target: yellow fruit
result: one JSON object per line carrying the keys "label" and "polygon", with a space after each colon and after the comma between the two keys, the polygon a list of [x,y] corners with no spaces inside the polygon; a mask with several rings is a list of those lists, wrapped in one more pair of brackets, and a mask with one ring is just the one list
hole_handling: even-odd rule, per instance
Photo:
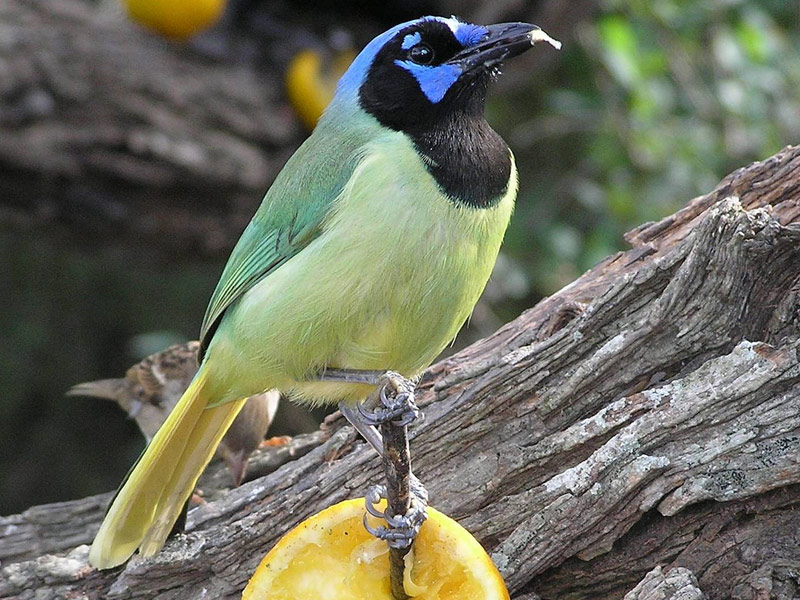
{"label": "yellow fruit", "polygon": [[186,39],[216,23],[223,11],[226,0],[124,0],[130,19],[167,37],[179,40]]}
{"label": "yellow fruit", "polygon": [[299,52],[293,57],[287,68],[285,79],[287,95],[292,105],[300,118],[309,130],[313,129],[323,112],[334,96],[339,77],[344,73],[349,65],[355,57],[355,53],[350,49],[338,52],[331,60],[326,61],[320,53],[315,50],[307,49]]}
{"label": "yellow fruit", "polygon": [[[362,521],[365,512],[363,498],[337,504],[304,521],[283,537],[261,562],[243,593],[242,600],[391,600],[388,549],[386,543],[376,539],[365,530]],[[411,552],[407,555],[404,585],[407,595],[418,600],[508,600],[509,596],[501,576],[489,557],[475,538],[455,521],[429,507],[429,518],[422,527]],[[380,524],[370,516],[371,525]]]}

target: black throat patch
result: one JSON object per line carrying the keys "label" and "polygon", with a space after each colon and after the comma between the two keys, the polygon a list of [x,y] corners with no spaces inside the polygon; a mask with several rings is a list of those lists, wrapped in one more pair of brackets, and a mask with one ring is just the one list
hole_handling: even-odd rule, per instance
{"label": "black throat patch", "polygon": [[[417,97],[401,106],[393,105],[389,111],[385,103],[371,103],[362,90],[361,99],[362,107],[383,125],[406,134],[410,138],[428,170],[444,194],[454,202],[476,208],[488,208],[497,204],[507,192],[511,173],[512,163],[510,151],[503,139],[492,129],[483,116],[483,98],[473,98],[463,110],[450,106],[447,97],[438,104],[431,104],[420,91],[416,93]],[[410,86],[419,89],[412,77],[408,76]],[[368,89],[369,81],[361,89]]]}
{"label": "black throat patch", "polygon": [[409,32],[420,32],[420,39],[427,42],[435,55],[434,66],[451,57],[460,46],[447,26],[437,21],[429,21],[401,32],[377,53],[359,90],[360,106],[384,126],[407,135],[413,143],[427,169],[441,189],[453,202],[475,208],[488,208],[498,203],[508,190],[512,163],[509,149],[503,140],[486,122],[484,112],[486,92],[493,75],[490,69],[465,74],[451,84],[439,102],[432,102],[421,88],[421,83],[407,70],[396,62],[408,59],[402,44]]}
{"label": "black throat patch", "polygon": [[482,117],[477,119],[457,114],[428,130],[408,133],[428,170],[444,193],[453,201],[477,208],[488,208],[498,203],[507,191],[511,173],[511,157],[509,149],[503,140]]}

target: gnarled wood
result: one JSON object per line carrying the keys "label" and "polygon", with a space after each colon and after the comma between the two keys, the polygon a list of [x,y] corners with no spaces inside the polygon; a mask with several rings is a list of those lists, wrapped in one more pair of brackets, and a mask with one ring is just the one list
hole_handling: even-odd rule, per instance
{"label": "gnarled wood", "polygon": [[[32,507],[20,514],[0,518],[0,563],[19,562],[32,559],[42,555],[66,551],[79,545],[90,544],[114,493],[110,492],[76,500],[55,503]],[[283,445],[258,448],[252,455],[248,463],[246,481],[262,476],[299,457],[321,444],[329,436],[324,430],[309,434],[298,435]],[[206,469],[197,485],[205,501],[214,501],[222,497],[231,487],[231,474],[222,461],[215,461]]]}
{"label": "gnarled wood", "polygon": [[630,592],[626,594],[623,600],[706,600],[704,595],[697,586],[697,582],[691,571],[679,567],[664,573],[661,567],[656,567]]}
{"label": "gnarled wood", "polygon": [[[410,433],[416,473],[430,490],[432,504],[462,522],[489,549],[515,596],[531,597],[617,598],[646,591],[633,589],[654,567],[690,569],[707,598],[756,598],[768,588],[779,598],[792,597],[800,554],[795,538],[800,500],[800,234],[797,206],[800,199],[800,149],[788,148],[772,158],[737,171],[712,192],[666,220],[639,229],[631,236],[635,248],[615,255],[484,340],[427,370],[417,396],[428,418]],[[79,593],[88,598],[236,598],[260,558],[291,526],[332,503],[360,494],[380,477],[379,460],[340,419],[328,423],[329,438],[305,456],[189,512],[188,534],[175,538],[156,558],[131,560],[123,569],[100,573],[87,568],[85,546],[60,557],[47,556],[3,566],[0,598],[57,598]]]}
{"label": "gnarled wood", "polygon": [[1,218],[10,216],[9,207],[14,207],[18,219],[62,219],[81,229],[124,231],[174,247],[197,247],[211,252],[230,247],[255,209],[265,189],[302,135],[283,97],[282,72],[276,65],[258,66],[258,56],[236,56],[240,37],[216,40],[225,49],[224,60],[167,41],[129,22],[118,7],[99,10],[96,3],[67,0],[8,0],[0,4],[0,167],[5,173],[0,180]]}

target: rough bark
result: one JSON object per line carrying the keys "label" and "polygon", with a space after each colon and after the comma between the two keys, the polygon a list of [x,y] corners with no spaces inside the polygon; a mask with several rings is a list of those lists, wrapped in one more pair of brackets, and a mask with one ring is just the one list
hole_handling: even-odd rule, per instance
{"label": "rough bark", "polygon": [[[231,246],[259,201],[264,190],[302,136],[291,111],[283,99],[282,70],[275,64],[260,68],[258,53],[247,55],[236,37],[217,39],[217,54],[171,43],[130,23],[117,6],[100,11],[95,3],[67,0],[10,0],[0,4],[0,169],[6,172],[0,180],[1,217],[8,220],[64,220],[79,230],[152,237],[173,248],[198,246],[210,252]],[[167,210],[174,218],[158,218]]]}
{"label": "rough bark", "polygon": [[[75,500],[35,506],[19,514],[0,518],[0,563],[5,564],[30,560],[42,555],[66,551],[82,544],[90,544],[113,494],[110,492]],[[305,454],[322,443],[329,436],[321,430],[311,434],[298,435],[284,445],[258,448],[249,459],[245,482],[268,474],[284,464]],[[231,473],[222,461],[215,461],[206,470],[197,485],[204,501],[214,501],[222,497],[231,487]]]}
{"label": "rough bark", "polygon": [[665,574],[659,566],[654,569],[630,592],[624,596],[624,600],[706,600],[704,595],[697,586],[696,578],[688,569],[678,567]]}
{"label": "rough bark", "polygon": [[[707,598],[793,598],[799,588],[800,420],[800,148],[790,148],[731,174],[714,190],[663,221],[640,227],[629,236],[633,249],[616,254],[489,337],[427,370],[417,395],[427,419],[410,433],[415,472],[429,488],[432,504],[460,521],[487,547],[516,598],[553,598],[645,598],[672,593],[671,573],[679,567],[692,572]],[[131,560],[124,568],[100,573],[86,566],[86,549],[3,564],[0,598],[235,598],[261,557],[289,527],[334,502],[360,495],[381,476],[378,458],[339,418],[330,421],[309,453],[190,512],[187,533],[171,541],[157,558]],[[101,514],[99,499],[86,500],[85,534],[88,541]],[[13,528],[4,527],[1,550]]]}

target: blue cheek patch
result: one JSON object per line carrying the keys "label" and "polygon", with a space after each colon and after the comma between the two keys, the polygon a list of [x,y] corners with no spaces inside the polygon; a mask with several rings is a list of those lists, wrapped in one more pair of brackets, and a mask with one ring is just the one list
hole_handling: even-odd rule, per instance
{"label": "blue cheek patch", "polygon": [[458,79],[462,73],[460,68],[455,65],[443,64],[435,67],[429,66],[424,66],[408,61],[395,60],[395,64],[409,71],[415,78],[419,84],[421,90],[431,103],[437,103],[442,100],[450,88]]}
{"label": "blue cheek patch", "polygon": [[418,32],[414,32],[416,33],[406,35],[404,38],[401,46],[402,50],[407,50],[417,44],[421,42],[421,34]]}
{"label": "blue cheek patch", "polygon": [[484,37],[488,35],[488,30],[483,26],[464,23],[459,23],[454,32],[454,34],[458,42],[465,48],[473,46],[479,43]]}

